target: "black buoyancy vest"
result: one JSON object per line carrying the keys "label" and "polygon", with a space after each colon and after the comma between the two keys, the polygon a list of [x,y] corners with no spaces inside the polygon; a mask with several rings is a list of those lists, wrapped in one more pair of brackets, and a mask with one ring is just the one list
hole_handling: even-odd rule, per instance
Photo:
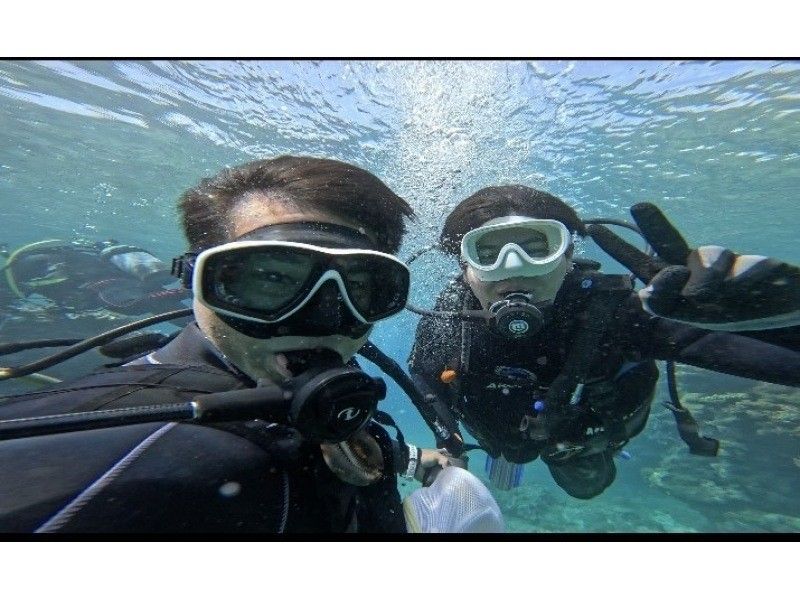
{"label": "black buoyancy vest", "polygon": [[[503,455],[513,462],[525,462],[535,459],[543,447],[556,439],[599,446],[607,439],[614,444],[620,444],[641,431],[647,417],[658,373],[654,361],[626,363],[621,351],[613,344],[613,323],[606,321],[600,345],[583,358],[590,359],[581,393],[581,405],[576,406],[567,418],[545,436],[535,429],[538,415],[533,404],[538,400],[545,400],[551,384],[558,379],[571,357],[574,344],[584,328],[594,300],[602,290],[603,283],[614,284],[614,276],[578,269],[565,280],[545,328],[532,338],[511,342],[493,333],[485,326],[468,322],[459,322],[460,334],[450,333],[448,341],[432,352],[439,357],[441,369],[451,369],[457,372],[454,382],[449,385],[449,402],[470,432],[492,456]],[[452,310],[456,301],[459,308],[475,309],[477,300],[462,281],[455,281],[445,294]],[[612,309],[619,305],[619,295],[611,305]],[[446,336],[440,328],[439,341]]]}
{"label": "black buoyancy vest", "polygon": [[[174,438],[177,448],[162,450],[164,464],[150,466],[154,488],[163,483],[191,488],[198,477],[231,475],[254,480],[249,486],[259,485],[269,496],[248,495],[246,500],[232,501],[229,510],[211,503],[219,498],[212,492],[204,510],[201,498],[186,497],[170,515],[154,513],[152,519],[137,520],[134,531],[223,531],[288,531],[292,532],[405,531],[391,456],[391,442],[387,432],[375,423],[368,428],[385,452],[388,475],[371,487],[359,488],[340,482],[324,464],[318,446],[305,442],[293,428],[258,420],[209,425],[179,424],[161,442]],[[163,424],[143,424],[134,426],[0,442],[0,469],[7,492],[0,491],[0,513],[5,511],[7,518],[0,517],[0,531],[32,531],[67,498],[101,476],[114,457],[101,457],[105,451],[117,455],[140,442]],[[196,394],[240,389],[252,385],[224,370],[208,365],[147,365],[110,368],[72,383],[62,383],[36,393],[0,398],[0,418],[4,419],[123,407],[184,402]],[[123,518],[110,503],[99,506],[97,500],[84,509],[79,517],[61,531],[106,531],[105,525]],[[72,453],[86,471],[71,471],[47,463],[60,457],[39,454],[47,447],[60,453]],[[64,471],[61,484],[58,475],[43,479],[29,476],[30,470],[45,466]],[[209,461],[199,444],[219,447],[219,462]],[[138,505],[137,497],[120,496],[117,503]],[[144,491],[144,510],[148,500],[164,503],[159,495],[148,496]],[[162,471],[172,461],[176,474]],[[180,523],[183,517],[197,521],[194,529],[190,521]],[[216,510],[224,513],[218,518],[208,514]],[[252,447],[243,451],[243,440]],[[26,492],[13,491],[15,484]],[[226,474],[226,463],[231,464],[231,471]],[[37,497],[36,483],[42,487]]]}

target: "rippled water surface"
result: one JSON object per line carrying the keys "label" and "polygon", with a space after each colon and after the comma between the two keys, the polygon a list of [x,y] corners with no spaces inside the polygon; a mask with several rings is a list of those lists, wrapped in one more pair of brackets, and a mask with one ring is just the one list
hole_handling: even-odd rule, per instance
{"label": "rippled water surface", "polygon": [[[43,238],[79,235],[143,244],[165,259],[184,251],[173,204],[183,190],[221,167],[288,152],[344,159],[371,170],[411,203],[420,217],[403,247],[403,256],[436,240],[443,215],[470,193],[489,184],[519,183],[541,188],[564,198],[585,217],[628,217],[627,207],[645,199],[659,204],[692,244],[717,244],[800,263],[798,190],[800,186],[800,63],[619,61],[523,62],[48,62],[0,62],[0,211],[4,224],[0,241],[12,247]],[[704,430],[720,438],[724,448],[717,460],[690,456],[676,434],[669,413],[655,406],[647,429],[628,446],[633,458],[619,464],[617,482],[602,496],[586,503],[565,496],[538,462],[528,465],[523,488],[496,494],[512,530],[683,531],[799,531],[800,522],[800,394],[785,388],[679,367],[681,385]],[[413,301],[428,306],[454,264],[431,254],[414,265]],[[405,314],[380,325],[374,338],[396,359],[405,362],[417,317]],[[394,386],[387,405],[415,443],[430,444],[430,435]],[[587,243],[580,250],[602,261],[609,272],[620,269]],[[473,471],[481,472],[483,453],[474,455]]]}

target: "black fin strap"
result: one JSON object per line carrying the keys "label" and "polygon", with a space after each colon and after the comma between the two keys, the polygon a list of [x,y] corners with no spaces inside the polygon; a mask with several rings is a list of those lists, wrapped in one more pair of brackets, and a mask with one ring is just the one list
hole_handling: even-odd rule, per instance
{"label": "black fin strap", "polygon": [[680,437],[687,445],[691,454],[713,457],[717,456],[720,444],[717,439],[701,436],[699,432],[699,426],[689,411],[680,402],[678,394],[675,373],[675,361],[666,361],[667,379],[669,394],[671,402],[663,404],[672,411]]}

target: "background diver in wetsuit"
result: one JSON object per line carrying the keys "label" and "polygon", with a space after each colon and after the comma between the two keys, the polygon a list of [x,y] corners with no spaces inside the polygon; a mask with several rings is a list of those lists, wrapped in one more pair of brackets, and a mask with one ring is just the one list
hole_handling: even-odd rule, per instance
{"label": "background diver in wetsuit", "polygon": [[[658,375],[655,360],[666,360],[774,383],[800,387],[800,269],[763,256],[739,255],[716,245],[691,249],[654,204],[637,204],[630,212],[656,255],[641,252],[601,225],[586,226],[571,207],[548,193],[517,185],[484,188],[460,203],[445,221],[439,247],[460,259],[462,273],[441,292],[432,311],[423,310],[409,362],[414,380],[427,396],[427,420],[433,429],[450,430],[439,435],[439,443],[457,453],[462,442],[457,432],[459,419],[491,457],[520,465],[542,457],[556,482],[571,496],[586,499],[598,495],[613,482],[616,472],[613,456],[646,425]],[[634,292],[629,276],[601,274],[598,263],[573,258],[573,234],[588,235],[648,286]],[[681,434],[693,453],[716,455],[717,441],[699,436],[695,422],[677,400],[672,406]],[[519,469],[505,481],[508,488],[519,482]]]}
{"label": "background diver in wetsuit", "polygon": [[112,240],[94,242],[86,240],[67,241],[52,239],[27,244],[12,251],[4,248],[5,263],[0,264],[0,298],[4,302],[0,310],[8,313],[14,310],[14,303],[44,300],[42,306],[68,318],[98,310],[107,310],[117,314],[133,316],[182,308],[180,301],[191,296],[185,289],[164,287],[176,283],[170,272],[170,267],[147,250]]}

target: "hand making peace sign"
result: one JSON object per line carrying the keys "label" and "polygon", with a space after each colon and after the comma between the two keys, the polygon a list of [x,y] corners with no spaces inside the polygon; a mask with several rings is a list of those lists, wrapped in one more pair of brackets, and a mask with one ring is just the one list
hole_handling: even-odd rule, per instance
{"label": "hand making peace sign", "polygon": [[657,207],[649,203],[638,203],[631,208],[632,217],[657,255],[649,256],[601,225],[592,225],[587,229],[590,235],[604,251],[629,269],[648,286],[638,292],[643,308],[651,314],[713,330],[744,331],[800,325],[800,268],[768,257],[756,255],[740,255],[722,247],[709,245],[691,249],[682,236]]}

